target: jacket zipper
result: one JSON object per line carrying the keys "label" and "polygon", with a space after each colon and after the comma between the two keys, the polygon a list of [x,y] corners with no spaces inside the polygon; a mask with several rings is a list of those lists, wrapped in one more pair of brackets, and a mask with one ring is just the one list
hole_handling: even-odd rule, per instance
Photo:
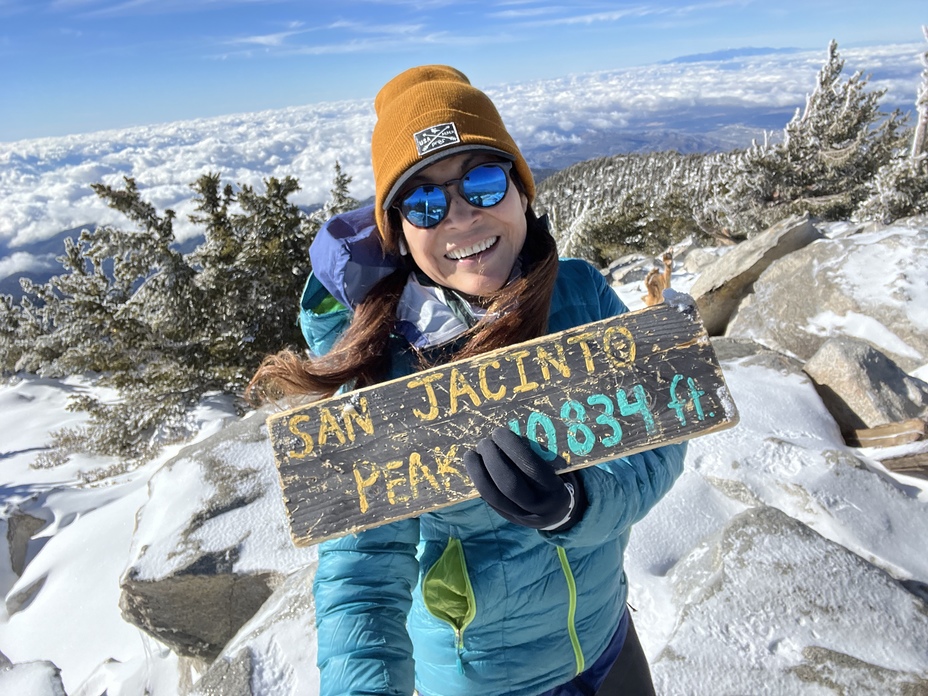
{"label": "jacket zipper", "polygon": [[459,628],[455,627],[454,629],[456,640],[456,662],[459,675],[464,675],[463,654],[464,645],[463,640],[463,628]]}
{"label": "jacket zipper", "polygon": [[433,571],[442,563],[452,558],[448,553],[454,553],[454,560],[461,564],[455,568],[460,572],[458,578],[463,587],[458,588],[467,601],[467,610],[462,616],[456,612],[450,613],[439,604],[433,606],[430,601],[430,593],[424,585],[423,590],[426,609],[434,616],[450,626],[454,633],[454,642],[456,654],[456,663],[459,674],[464,674],[463,654],[464,648],[463,633],[473,620],[475,612],[475,600],[463,553],[463,548],[460,540],[452,537],[449,541],[447,547],[433,567],[426,573],[425,584],[428,585]]}
{"label": "jacket zipper", "polygon": [[577,604],[577,596],[576,583],[564,547],[557,546],[557,550],[563,572],[567,583],[569,595],[568,621],[567,626],[572,646],[574,651],[577,668],[576,674],[583,673],[585,666],[585,660],[576,630],[575,619]]}

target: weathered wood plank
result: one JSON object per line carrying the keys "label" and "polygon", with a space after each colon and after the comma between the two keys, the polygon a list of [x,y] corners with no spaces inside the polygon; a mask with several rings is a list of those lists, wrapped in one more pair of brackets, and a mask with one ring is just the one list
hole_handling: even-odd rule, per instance
{"label": "weathered wood plank", "polygon": [[881,464],[888,470],[895,473],[916,477],[928,480],[928,451],[924,451],[881,460]]}
{"label": "weathered wood plank", "polygon": [[562,455],[572,470],[733,426],[738,417],[713,350],[692,304],[660,305],[555,334],[272,415],[268,425],[295,545],[305,545],[437,509],[477,496],[463,465],[462,454],[497,426],[509,427],[537,442],[542,456]]}
{"label": "weathered wood plank", "polygon": [[871,428],[853,430],[845,435],[845,441],[849,446],[858,447],[887,447],[911,443],[925,439],[928,429],[928,424],[924,419],[915,418],[903,421],[885,424]]}

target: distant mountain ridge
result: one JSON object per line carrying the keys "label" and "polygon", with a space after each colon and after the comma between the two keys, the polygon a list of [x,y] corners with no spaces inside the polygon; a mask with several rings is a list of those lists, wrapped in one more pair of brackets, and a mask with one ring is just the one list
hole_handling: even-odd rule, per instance
{"label": "distant mountain ridge", "polygon": [[722,61],[736,58],[775,54],[792,54],[800,52],[803,49],[792,47],[781,48],[763,47],[744,47],[738,48],[724,49],[705,53],[684,55],[662,62],[666,64],[681,63],[690,63],[708,61]]}

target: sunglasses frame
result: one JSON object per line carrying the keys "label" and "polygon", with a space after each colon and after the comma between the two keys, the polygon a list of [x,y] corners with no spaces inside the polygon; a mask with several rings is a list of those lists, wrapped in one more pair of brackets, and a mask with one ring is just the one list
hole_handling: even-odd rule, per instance
{"label": "sunglasses frame", "polygon": [[[479,209],[488,209],[500,204],[507,197],[511,181],[510,173],[514,163],[509,160],[501,160],[480,163],[470,168],[459,177],[447,181],[441,184],[433,183],[425,183],[409,188],[399,195],[392,207],[398,211],[403,219],[419,229],[430,229],[436,227],[446,219],[451,202],[451,196],[448,189],[452,184],[456,184],[456,191],[459,197],[470,205]],[[471,173],[480,168],[488,166],[496,167],[503,171],[505,182],[505,188],[500,199],[489,205],[479,205],[468,199],[461,187],[462,183]],[[438,220],[431,224],[424,226],[419,225],[412,221],[403,209],[404,201],[410,197],[414,192],[423,187],[430,187],[440,190],[445,200],[445,212]]]}

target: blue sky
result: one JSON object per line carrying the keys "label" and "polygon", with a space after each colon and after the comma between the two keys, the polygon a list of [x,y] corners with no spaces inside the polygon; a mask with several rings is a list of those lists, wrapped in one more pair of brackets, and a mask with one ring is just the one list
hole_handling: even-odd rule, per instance
{"label": "blue sky", "polygon": [[843,47],[922,40],[920,26],[928,22],[923,0],[894,0],[890,2],[763,0],[652,3],[630,2],[503,0],[485,2],[421,0],[0,0],[0,142],[270,109],[344,99],[372,98],[379,86],[396,73],[412,65],[439,61],[460,67],[479,87],[671,60],[676,57],[742,47],[825,48],[832,37]]}

